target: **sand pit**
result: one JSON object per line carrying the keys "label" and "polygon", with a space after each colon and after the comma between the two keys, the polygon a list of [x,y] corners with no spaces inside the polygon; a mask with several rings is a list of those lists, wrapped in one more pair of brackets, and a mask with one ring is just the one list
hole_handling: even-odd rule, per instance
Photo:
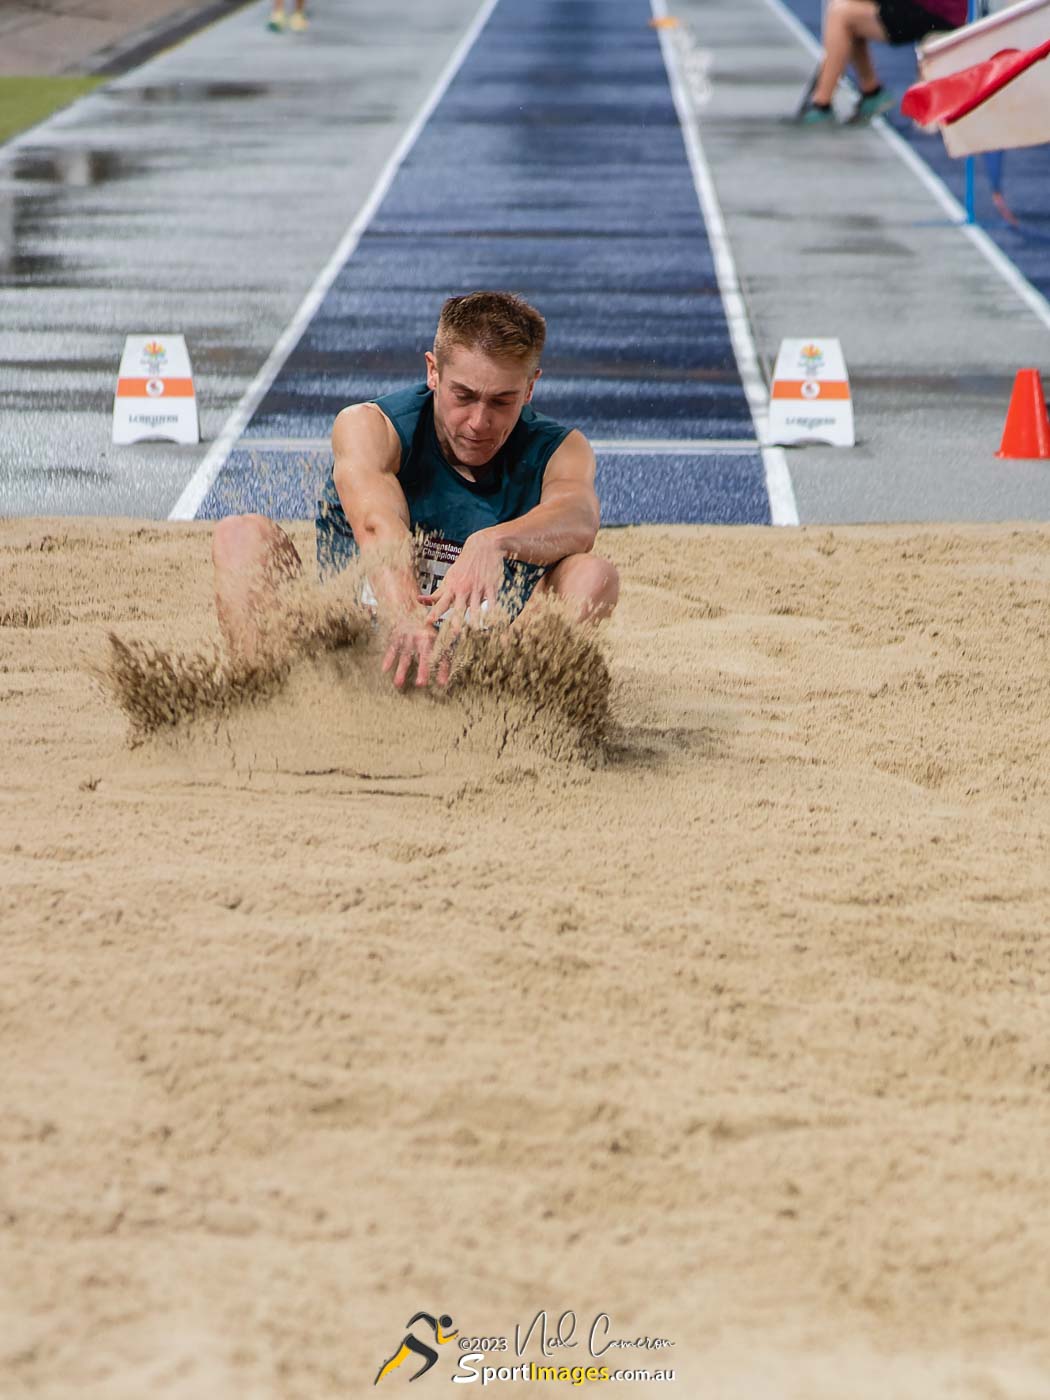
{"label": "sand pit", "polygon": [[[130,655],[213,655],[207,528],[26,521],[0,525],[0,923],[3,940],[0,1394],[115,1398],[338,1397],[404,1393],[410,1366],[371,1387],[415,1311],[447,1312],[467,1336],[513,1336],[541,1308],[576,1311],[579,1365],[594,1316],[609,1313],[612,1336],[670,1338],[672,1349],[607,1353],[612,1366],[674,1366],[676,1383],[625,1383],[623,1393],[717,1397],[1044,1397],[1050,1393],[1045,1147],[1050,1126],[1048,701],[1050,529],[632,530],[603,536],[627,583],[601,653],[552,645],[509,677],[483,668],[448,697],[393,694],[358,632],[298,657],[270,691],[137,731],[93,676],[115,631]],[[447,1385],[457,1359],[453,1342],[418,1390]],[[585,724],[606,663],[612,686]]]}

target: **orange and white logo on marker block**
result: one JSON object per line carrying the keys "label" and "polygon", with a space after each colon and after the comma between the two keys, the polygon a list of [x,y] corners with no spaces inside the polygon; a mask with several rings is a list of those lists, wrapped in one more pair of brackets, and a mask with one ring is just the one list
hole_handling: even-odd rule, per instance
{"label": "orange and white logo on marker block", "polygon": [[781,342],[775,365],[769,407],[769,439],[772,444],[789,445],[805,441],[817,441],[839,446],[855,446],[853,408],[847,371],[839,340],[829,339],[786,339]]}
{"label": "orange and white logo on marker block", "polygon": [[127,336],[120,365],[113,415],[113,443],[125,445],[148,439],[162,439],[193,445],[200,440],[198,414],[189,355],[182,334]]}

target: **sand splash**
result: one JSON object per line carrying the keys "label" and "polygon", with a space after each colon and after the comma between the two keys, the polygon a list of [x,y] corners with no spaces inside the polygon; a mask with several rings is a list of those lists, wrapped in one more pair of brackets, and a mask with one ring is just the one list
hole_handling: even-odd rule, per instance
{"label": "sand splash", "polygon": [[[283,699],[300,697],[311,729],[330,707],[345,722],[348,684],[354,689],[358,718],[368,708],[421,699],[413,685],[399,698],[388,678],[377,681],[384,643],[369,614],[344,587],[319,590],[297,586],[269,625],[259,657],[251,662],[231,658],[216,646],[181,652],[156,643],[127,641],[110,631],[107,656],[91,668],[106,694],[127,715],[132,748],[165,731],[193,729],[199,722],[246,717]],[[452,674],[447,689],[431,685],[426,692],[429,716],[445,710],[444,727],[499,756],[507,749],[521,746],[557,759],[596,760],[604,751],[611,731],[611,679],[599,633],[571,621],[555,600],[543,599],[525,628],[512,628],[502,621],[484,631],[466,630],[455,643]],[[294,723],[294,716],[283,713],[282,722]]]}
{"label": "sand splash", "polygon": [[335,589],[317,593],[300,586],[291,592],[284,607],[269,620],[257,658],[249,661],[228,656],[215,646],[190,652],[175,651],[158,644],[124,640],[110,631],[108,657],[93,671],[107,693],[128,716],[133,745],[162,728],[188,724],[204,716],[227,713],[245,704],[261,702],[281,689],[298,661],[364,643],[372,631],[369,613],[357,603],[349,603]]}
{"label": "sand splash", "polygon": [[596,757],[605,751],[611,732],[610,674],[597,630],[572,622],[554,600],[543,600],[527,627],[519,629],[502,627],[464,633],[457,646],[449,693],[477,720],[499,714],[503,720],[502,748],[514,734],[526,733],[551,757]]}

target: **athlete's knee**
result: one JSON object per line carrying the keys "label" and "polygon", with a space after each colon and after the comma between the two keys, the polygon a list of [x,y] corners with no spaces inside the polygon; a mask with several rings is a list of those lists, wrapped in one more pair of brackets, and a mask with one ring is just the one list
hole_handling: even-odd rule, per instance
{"label": "athlete's knee", "polygon": [[599,573],[601,586],[605,600],[614,604],[618,601],[620,590],[620,578],[618,569],[612,562],[599,556],[592,556]]}
{"label": "athlete's knee", "polygon": [[273,528],[272,523],[259,514],[229,515],[216,523],[212,536],[212,556],[215,567],[222,570],[239,569],[249,564],[259,562],[268,552]]}
{"label": "athlete's knee", "polygon": [[584,593],[595,602],[614,606],[619,596],[619,574],[614,563],[600,556],[592,554],[580,554],[572,557],[575,590]]}
{"label": "athlete's knee", "polygon": [[599,620],[610,615],[617,603],[619,595],[619,575],[615,565],[600,556],[588,553],[569,556],[558,564],[552,579],[553,591],[563,598],[575,600],[579,605],[580,620]]}
{"label": "athlete's knee", "polygon": [[212,559],[217,572],[242,574],[262,569],[269,573],[276,570],[277,576],[290,576],[298,572],[300,565],[299,557],[291,541],[277,525],[261,514],[244,514],[225,517],[216,524],[212,539]]}

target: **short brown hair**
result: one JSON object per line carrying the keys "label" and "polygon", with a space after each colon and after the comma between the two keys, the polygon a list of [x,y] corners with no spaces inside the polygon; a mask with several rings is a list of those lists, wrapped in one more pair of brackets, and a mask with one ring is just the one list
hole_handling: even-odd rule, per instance
{"label": "short brown hair", "polygon": [[519,360],[527,363],[530,371],[538,367],[546,336],[546,324],[543,316],[517,294],[500,291],[476,291],[447,299],[442,307],[434,342],[434,354],[440,364],[454,344],[480,351],[495,358]]}

